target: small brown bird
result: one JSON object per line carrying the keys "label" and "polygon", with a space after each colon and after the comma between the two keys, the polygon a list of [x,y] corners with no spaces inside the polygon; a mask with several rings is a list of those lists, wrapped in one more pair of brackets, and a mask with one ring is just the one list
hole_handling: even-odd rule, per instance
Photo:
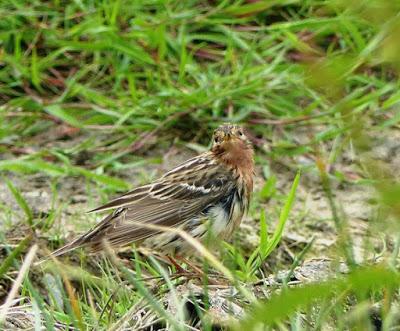
{"label": "small brown bird", "polygon": [[225,124],[215,130],[211,150],[189,160],[171,170],[153,183],[139,187],[91,211],[96,212],[110,210],[115,210],[91,230],[51,254],[58,256],[79,247],[89,246],[95,251],[101,250],[104,240],[114,247],[126,245],[133,242],[148,245],[163,254],[184,254],[189,245],[176,233],[163,231],[146,225],[153,225],[180,229],[200,240],[205,239],[209,230],[215,236],[222,239],[228,239],[232,233],[239,225],[248,208],[253,187],[254,163],[252,146],[245,135],[242,127],[235,125]]}

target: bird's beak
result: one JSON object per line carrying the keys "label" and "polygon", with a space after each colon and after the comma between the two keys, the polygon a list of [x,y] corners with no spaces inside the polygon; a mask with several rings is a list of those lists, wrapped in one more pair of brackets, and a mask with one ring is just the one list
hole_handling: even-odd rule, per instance
{"label": "bird's beak", "polygon": [[232,139],[232,135],[230,133],[226,133],[224,137],[224,141],[226,142],[231,140]]}
{"label": "bird's beak", "polygon": [[237,142],[239,139],[239,138],[235,136],[236,135],[230,133],[226,133],[224,137],[224,141],[225,143],[229,143],[229,144]]}

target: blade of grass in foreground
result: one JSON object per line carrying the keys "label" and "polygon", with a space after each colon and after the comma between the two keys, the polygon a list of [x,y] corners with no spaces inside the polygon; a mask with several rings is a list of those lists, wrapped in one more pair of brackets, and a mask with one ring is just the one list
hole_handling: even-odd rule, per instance
{"label": "blade of grass in foreground", "polygon": [[[280,213],[279,222],[275,230],[271,239],[267,241],[267,234],[261,232],[261,236],[260,253],[263,261],[265,260],[277,246],[281,239],[285,225],[288,219],[290,211],[294,202],[295,196],[296,191],[300,180],[300,172],[298,172],[293,182],[291,189],[287,198],[284,206]],[[266,231],[265,217],[262,213],[261,218],[261,231]]]}
{"label": "blade of grass in foreground", "polygon": [[300,309],[305,308],[317,300],[329,299],[335,296],[340,292],[354,292],[358,294],[367,293],[372,290],[379,290],[391,288],[394,289],[400,285],[400,275],[399,273],[381,266],[375,266],[373,267],[359,268],[345,277],[324,282],[306,285],[298,288],[290,288],[275,295],[268,300],[260,302],[253,306],[253,309],[249,309],[250,313],[238,327],[237,330],[251,330],[257,325],[263,324],[268,325],[273,325]]}
{"label": "blade of grass in foreground", "polygon": [[46,330],[55,330],[55,321],[53,315],[46,309],[46,305],[44,300],[42,296],[40,295],[38,291],[34,286],[29,279],[27,279],[25,285],[25,286],[29,293],[31,297],[31,300],[35,302],[35,303],[39,309],[41,314],[43,315],[45,327],[46,327]]}
{"label": "blade of grass in foreground", "polygon": [[22,283],[26,275],[29,271],[31,265],[36,256],[38,248],[38,244],[34,244],[30,249],[25,258],[18,273],[17,277],[14,282],[11,289],[8,294],[6,299],[0,310],[0,325],[5,322],[9,308],[10,308],[14,299],[18,294]]}
{"label": "blade of grass in foreground", "polygon": [[144,285],[140,280],[133,276],[132,272],[124,266],[119,260],[111,249],[106,245],[106,251],[109,257],[112,262],[122,273],[126,278],[135,288],[138,292],[148,303],[155,312],[162,318],[170,323],[174,330],[180,330],[182,329],[177,320],[175,320],[173,316],[167,311],[163,307],[154,296]]}
{"label": "blade of grass in foreground", "polygon": [[2,278],[5,273],[6,273],[13,263],[23,251],[26,247],[31,241],[32,237],[30,234],[29,236],[19,242],[18,246],[8,255],[0,266],[0,279]]}
{"label": "blade of grass in foreground", "polygon": [[13,195],[18,204],[24,212],[27,218],[27,222],[32,228],[33,224],[33,214],[31,209],[19,190],[8,180],[6,178],[5,180],[9,189]]}

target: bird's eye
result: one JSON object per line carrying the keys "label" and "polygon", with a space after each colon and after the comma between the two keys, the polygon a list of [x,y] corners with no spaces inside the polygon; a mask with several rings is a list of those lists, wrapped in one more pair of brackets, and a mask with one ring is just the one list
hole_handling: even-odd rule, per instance
{"label": "bird's eye", "polygon": [[217,137],[215,137],[214,140],[215,143],[218,143],[219,142],[219,138]]}
{"label": "bird's eye", "polygon": [[242,131],[238,131],[239,136],[243,136],[243,132]]}

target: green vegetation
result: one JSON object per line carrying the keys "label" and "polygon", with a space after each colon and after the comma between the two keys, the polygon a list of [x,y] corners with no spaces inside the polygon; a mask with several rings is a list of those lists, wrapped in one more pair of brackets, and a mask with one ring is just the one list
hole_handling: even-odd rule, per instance
{"label": "green vegetation", "polygon": [[[216,295],[209,283],[230,287],[230,300],[243,309],[243,316],[231,313],[232,321],[217,324],[223,329],[324,330],[328,329],[395,330],[399,326],[400,168],[400,92],[399,87],[400,59],[400,2],[391,0],[173,1],[89,1],[3,0],[0,5],[0,305],[5,303],[13,285],[19,286],[12,309],[20,308],[19,320],[49,329],[122,330],[124,322],[140,327],[187,329],[189,323],[194,329],[211,330],[216,324],[207,311],[212,297]],[[37,266],[33,257],[41,257],[94,224],[95,216],[84,213],[119,193],[157,177],[179,155],[206,151],[213,128],[226,121],[244,123],[256,148],[257,180],[251,209],[245,224],[249,237],[242,230],[234,242],[222,244],[219,253],[200,247],[198,263],[206,276],[191,275],[192,267],[186,264],[187,276],[131,248],[117,256],[110,252],[96,258],[78,250],[68,258]],[[292,275],[310,257],[330,258],[332,267],[327,275],[311,283]],[[195,300],[190,314],[179,289],[191,281],[202,287],[202,297]],[[359,221],[350,215],[346,197],[356,192],[356,208],[368,214]],[[307,200],[315,194],[326,203],[315,208],[321,215],[311,217]],[[287,243],[284,234],[290,230],[307,238],[301,245]],[[324,235],[335,240],[327,251],[314,244]],[[166,295],[177,308],[175,314],[164,306]],[[149,315],[134,315],[142,307]],[[268,282],[269,273],[281,281]],[[5,324],[0,306],[0,323]],[[287,271],[281,280],[279,271]]]}

